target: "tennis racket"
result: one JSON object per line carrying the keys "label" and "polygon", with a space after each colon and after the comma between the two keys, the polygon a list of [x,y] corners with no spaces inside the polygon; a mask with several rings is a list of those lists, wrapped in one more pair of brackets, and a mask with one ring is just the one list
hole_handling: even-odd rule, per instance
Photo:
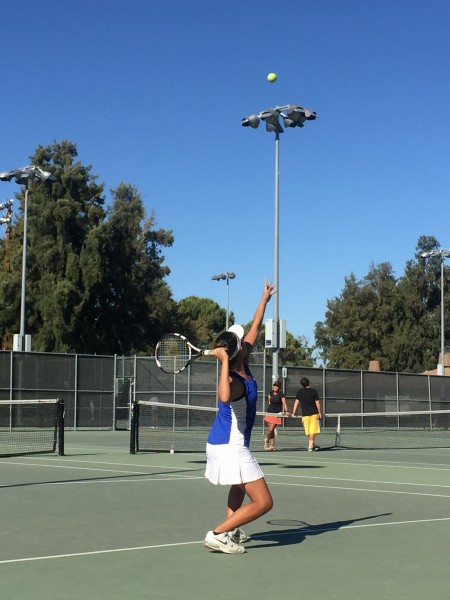
{"label": "tennis racket", "polygon": [[215,350],[201,350],[190,343],[185,336],[177,333],[170,333],[163,336],[156,346],[155,353],[156,365],[164,372],[170,374],[175,374],[182,371],[198,358],[202,356],[213,355]]}

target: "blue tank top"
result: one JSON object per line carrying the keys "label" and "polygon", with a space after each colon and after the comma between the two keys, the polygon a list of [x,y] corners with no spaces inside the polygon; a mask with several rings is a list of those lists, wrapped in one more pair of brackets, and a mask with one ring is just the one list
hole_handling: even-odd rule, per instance
{"label": "blue tank top", "polygon": [[227,404],[219,401],[219,410],[208,437],[207,442],[214,445],[234,443],[238,446],[242,445],[249,447],[252,429],[255,421],[257,402],[257,384],[250,371],[247,365],[244,365],[245,371],[250,378],[250,381],[230,370],[230,375],[233,379],[237,379],[243,383],[246,388],[242,397]]}

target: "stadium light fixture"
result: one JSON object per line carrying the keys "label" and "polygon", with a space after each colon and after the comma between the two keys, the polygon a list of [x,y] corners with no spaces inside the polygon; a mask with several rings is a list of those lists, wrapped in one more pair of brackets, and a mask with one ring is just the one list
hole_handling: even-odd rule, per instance
{"label": "stadium light fixture", "polygon": [[303,127],[305,121],[315,120],[317,116],[315,112],[310,109],[304,108],[295,104],[288,104],[290,105],[278,106],[261,111],[258,115],[253,114],[249,115],[241,120],[241,126],[257,129],[261,120],[266,123],[266,131],[275,133],[275,201],[274,224],[274,283],[276,291],[273,300],[273,322],[276,338],[272,347],[273,352],[272,365],[272,383],[279,378],[279,351],[280,335],[279,302],[280,291],[279,282],[279,134],[283,132],[282,120],[285,127],[293,128],[298,127]]}
{"label": "stadium light fixture", "polygon": [[9,209],[12,205],[14,201],[13,199],[10,199],[2,203],[0,203],[0,210]]}
{"label": "stadium light fixture", "polygon": [[0,181],[10,181],[14,179],[16,183],[25,187],[24,218],[23,250],[22,263],[21,301],[20,324],[20,331],[18,335],[18,344],[15,349],[21,351],[25,350],[25,315],[26,293],[26,268],[27,246],[27,230],[28,208],[28,190],[30,182],[36,182],[55,181],[55,177],[51,172],[45,171],[36,166],[32,165],[0,173]]}
{"label": "stadium light fixture", "polygon": [[9,199],[4,202],[0,204],[0,211],[4,210],[3,216],[0,217],[0,225],[7,225],[6,232],[7,230],[7,237],[8,239],[10,234],[9,230],[9,226],[12,220],[12,211],[11,207],[14,201],[13,199]]}
{"label": "stadium light fixture", "polygon": [[234,272],[225,272],[227,273],[222,273],[212,276],[212,280],[218,281],[225,280],[226,280],[227,290],[227,297],[226,318],[226,330],[228,330],[229,326],[229,281],[230,279],[234,279],[236,276]]}
{"label": "stadium light fixture", "polygon": [[15,182],[20,185],[27,185],[31,181],[48,181],[46,180],[55,181],[55,176],[51,172],[45,171],[36,166],[32,165],[12,170],[8,172],[0,172],[0,181],[10,181],[15,178]]}
{"label": "stadium light fixture", "polygon": [[258,128],[260,123],[260,117],[254,114],[252,114],[242,119],[241,125],[242,123],[242,126],[249,126],[253,128],[253,129],[257,129]]}
{"label": "stadium light fixture", "polygon": [[450,257],[450,249],[445,250],[441,249],[439,250],[434,250],[426,252],[423,252],[419,255],[423,258],[426,258],[439,256],[441,260],[441,281],[440,285],[441,289],[441,331],[440,340],[441,348],[440,357],[441,359],[437,366],[437,375],[445,376],[445,360],[444,356],[445,352],[444,310],[444,259]]}

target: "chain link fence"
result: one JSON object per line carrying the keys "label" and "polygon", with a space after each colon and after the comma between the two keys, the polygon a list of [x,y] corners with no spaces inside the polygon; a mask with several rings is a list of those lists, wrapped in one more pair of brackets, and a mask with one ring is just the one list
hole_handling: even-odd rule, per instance
{"label": "chain link fence", "polygon": [[[215,406],[219,369],[216,359],[206,357],[196,361],[186,370],[176,375],[165,374],[157,367],[153,357],[134,357],[0,351],[0,400],[59,398],[65,401],[65,424],[68,429],[129,429],[131,402],[139,399],[197,406]],[[283,375],[283,386],[289,407],[292,408],[301,377],[308,377],[312,387],[316,388],[322,401],[324,413],[333,413],[438,410],[450,409],[450,378],[438,376],[300,367],[280,368]],[[264,353],[254,355],[250,367],[259,384],[260,410],[264,410],[266,397],[271,388],[271,366],[265,363]]]}

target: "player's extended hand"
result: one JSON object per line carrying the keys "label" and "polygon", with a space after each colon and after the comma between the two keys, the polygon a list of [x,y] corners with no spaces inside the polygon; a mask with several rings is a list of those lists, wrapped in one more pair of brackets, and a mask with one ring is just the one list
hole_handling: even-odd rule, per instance
{"label": "player's extended hand", "polygon": [[273,283],[269,282],[266,278],[264,281],[264,289],[263,296],[269,301],[272,295],[276,294],[276,289]]}

